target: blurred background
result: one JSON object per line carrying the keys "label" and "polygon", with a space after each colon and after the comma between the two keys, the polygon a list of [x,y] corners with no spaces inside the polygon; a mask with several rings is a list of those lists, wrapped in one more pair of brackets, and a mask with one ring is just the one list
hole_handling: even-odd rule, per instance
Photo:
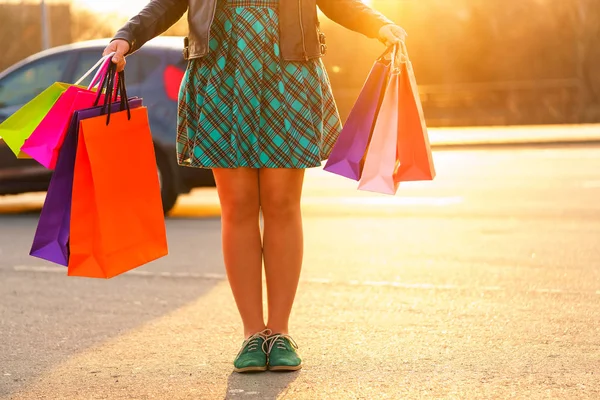
{"label": "blurred background", "polygon": [[[407,43],[420,87],[421,97],[429,126],[502,125],[587,123],[600,121],[600,72],[595,67],[600,61],[600,47],[594,44],[600,34],[600,8],[595,0],[521,0],[517,1],[495,0],[363,0],[405,27],[409,34]],[[112,36],[117,28],[144,6],[145,0],[114,1],[100,0],[46,1],[0,0],[0,41],[4,46],[4,55],[0,59],[0,70],[46,47]],[[347,115],[375,58],[382,49],[378,43],[338,26],[322,16],[323,28],[328,37],[329,51],[325,58],[341,113]],[[187,28],[183,18],[166,35],[185,35]]]}

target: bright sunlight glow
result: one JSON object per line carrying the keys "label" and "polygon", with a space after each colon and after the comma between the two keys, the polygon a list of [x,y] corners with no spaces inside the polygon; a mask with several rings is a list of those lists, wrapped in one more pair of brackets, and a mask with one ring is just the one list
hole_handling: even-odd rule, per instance
{"label": "bright sunlight glow", "polygon": [[[129,0],[125,1],[121,0],[73,0],[73,3],[84,8],[94,11],[104,13],[112,12],[129,16],[137,13],[150,1],[146,0]],[[372,0],[361,0],[364,4],[370,5],[372,4]]]}
{"label": "bright sunlight glow", "polygon": [[129,0],[125,1],[119,0],[73,0],[73,4],[89,10],[100,13],[117,13],[123,15],[132,16],[139,12],[149,1],[147,0]]}

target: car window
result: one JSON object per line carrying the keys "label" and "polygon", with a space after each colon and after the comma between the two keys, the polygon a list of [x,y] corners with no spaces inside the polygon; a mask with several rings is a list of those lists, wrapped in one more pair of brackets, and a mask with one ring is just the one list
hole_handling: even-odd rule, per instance
{"label": "car window", "polygon": [[[141,67],[139,69],[142,80],[144,80],[152,74],[161,64],[161,58],[157,56],[149,54],[139,54],[137,61],[141,63]],[[133,77],[127,76],[129,83]],[[131,56],[132,60],[134,56],[138,56],[138,53]]]}
{"label": "car window", "polygon": [[8,107],[19,106],[25,104],[54,83],[60,81],[67,66],[69,58],[64,55],[53,55],[27,64],[7,75],[0,82],[0,107]]}
{"label": "car window", "polygon": [[[160,58],[147,54],[139,53],[135,53],[126,58],[127,62],[125,71],[127,80],[127,85],[136,85],[142,83],[160,64]],[[77,80],[82,76],[99,60],[100,56],[98,52],[92,51],[80,52],[74,74],[75,80]],[[92,72],[81,84],[85,86],[89,85],[94,74]]]}
{"label": "car window", "polygon": [[[73,75],[73,84],[77,81],[92,67],[98,62],[102,55],[100,51],[85,51],[79,53],[74,70]],[[83,86],[88,86],[90,83],[96,71],[94,71],[83,81],[80,84]]]}

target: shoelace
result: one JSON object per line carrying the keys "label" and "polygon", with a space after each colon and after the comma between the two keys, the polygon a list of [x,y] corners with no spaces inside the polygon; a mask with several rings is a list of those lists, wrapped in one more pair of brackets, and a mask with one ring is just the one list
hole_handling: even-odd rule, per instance
{"label": "shoelace", "polygon": [[[298,345],[289,335],[281,334],[277,334],[267,338],[263,343],[262,347],[262,351],[269,355],[271,351],[276,345],[278,349],[287,350],[287,348],[284,339],[287,339],[293,348],[296,350],[298,349]],[[265,352],[265,345],[269,346]]]}
{"label": "shoelace", "polygon": [[243,343],[241,348],[236,357],[240,355],[247,348],[249,353],[258,350],[258,339],[263,338],[264,340],[262,349],[264,353],[264,343],[266,342],[267,338],[273,332],[269,329],[266,329],[253,335],[246,339]]}

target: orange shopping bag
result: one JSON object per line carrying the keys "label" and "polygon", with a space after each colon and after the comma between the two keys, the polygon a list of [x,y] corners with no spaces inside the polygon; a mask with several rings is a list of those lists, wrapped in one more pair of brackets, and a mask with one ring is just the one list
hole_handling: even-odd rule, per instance
{"label": "orange shopping bag", "polygon": [[[167,238],[153,143],[150,131],[146,106],[129,110],[81,121],[80,126],[73,187],[70,235],[70,257],[67,275],[97,278],[110,278],[145,264],[168,254]],[[126,93],[122,93],[122,98],[127,99]],[[107,100],[112,96],[107,94]]]}
{"label": "orange shopping bag", "polygon": [[[415,77],[411,62],[408,58],[401,64],[399,91],[400,100],[399,104],[397,150],[397,169],[394,175],[394,182],[434,180],[436,174],[426,124]],[[405,46],[402,51],[407,55]]]}

